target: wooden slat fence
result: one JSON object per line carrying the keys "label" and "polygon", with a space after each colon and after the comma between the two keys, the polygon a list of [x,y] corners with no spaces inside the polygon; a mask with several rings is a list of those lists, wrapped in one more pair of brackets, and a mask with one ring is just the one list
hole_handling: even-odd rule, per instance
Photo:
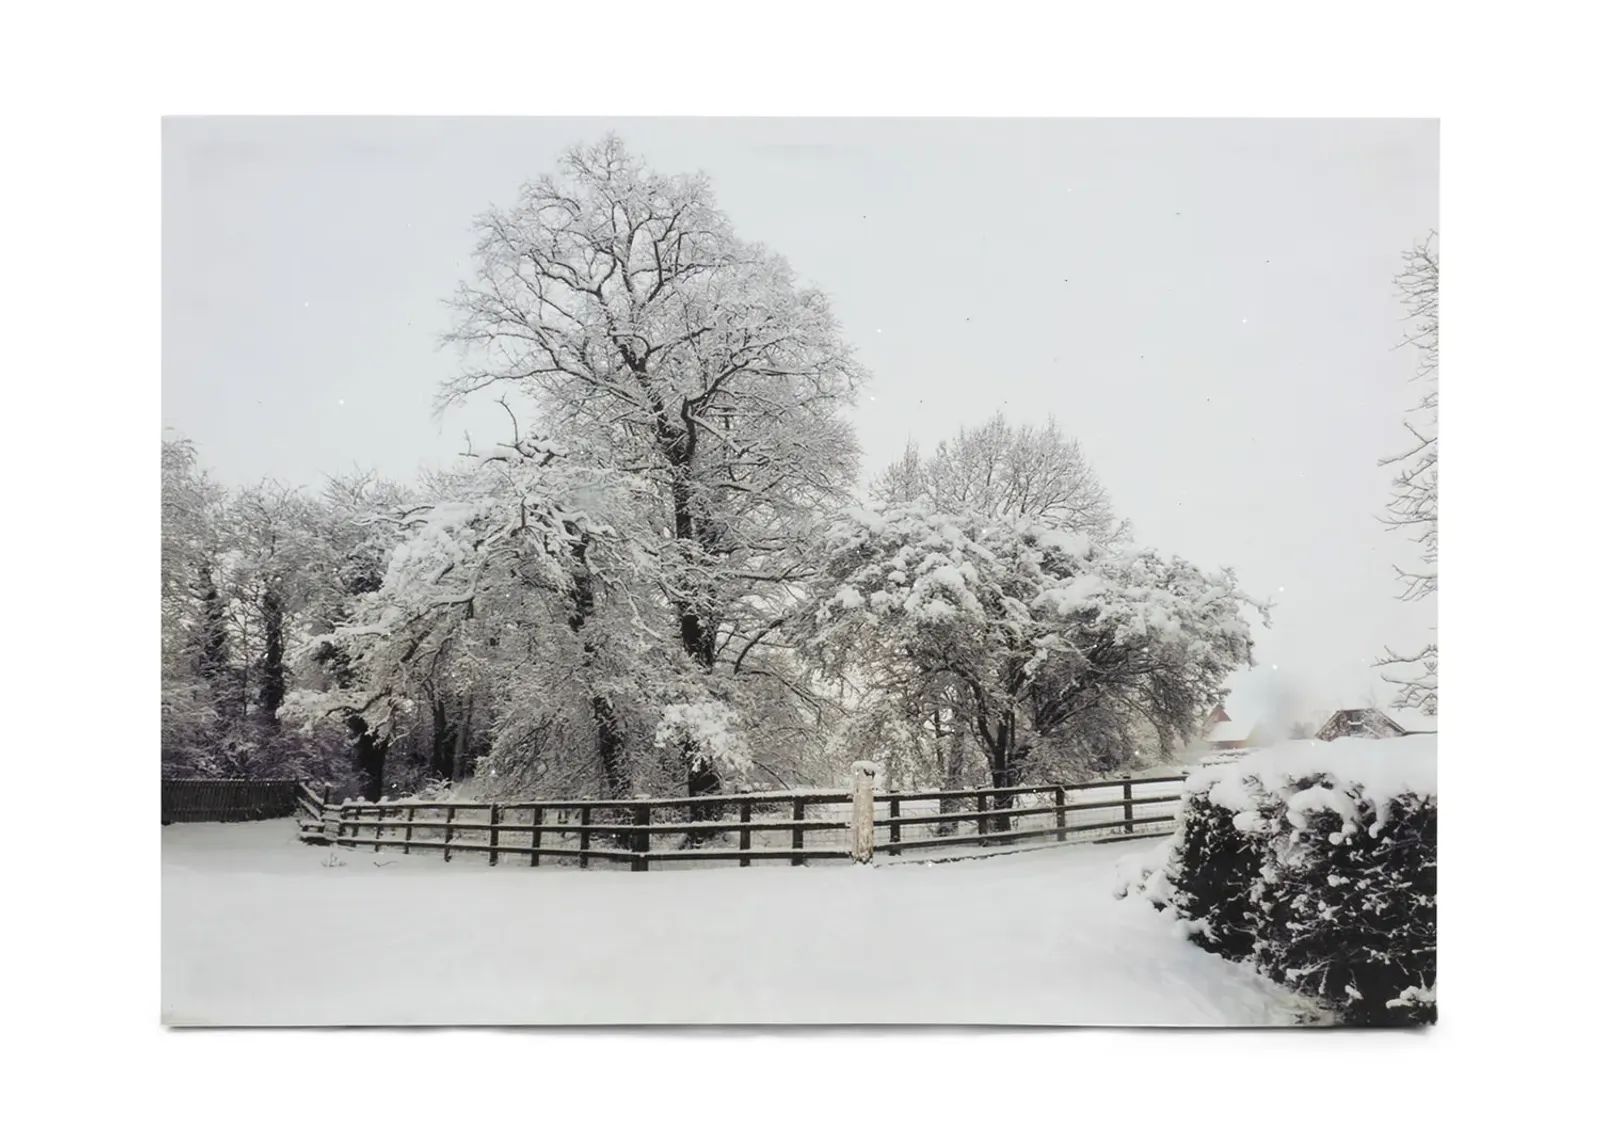
{"label": "wooden slat fence", "polygon": [[[492,867],[504,863],[537,867],[547,861],[647,870],[652,866],[702,862],[771,863],[797,865],[851,857],[850,795],[845,792],[795,792],[637,800],[576,800],[492,803],[404,800],[327,802],[327,794],[305,786],[301,792],[302,809],[317,823],[302,832],[348,848],[412,852],[439,851],[445,861],[462,854],[484,857]],[[1010,849],[1074,841],[1110,841],[1169,833],[1175,821],[1183,776],[1133,778],[1064,785],[879,793],[874,796],[874,847],[885,856],[967,847]]]}
{"label": "wooden slat fence", "polygon": [[[875,820],[875,829],[888,835],[874,843],[878,851],[890,854],[957,846],[1005,846],[1090,840],[1109,841],[1169,833],[1175,824],[1184,776],[1159,776],[1056,785],[1035,785],[998,790],[993,788],[878,794],[875,799],[886,806]],[[962,833],[960,824],[972,822],[972,833]],[[918,809],[926,803],[934,805],[931,811]]]}
{"label": "wooden slat fence", "polygon": [[295,780],[196,779],[173,780],[164,779],[162,783],[161,812],[163,824],[187,822],[230,822],[289,817],[295,814],[299,805],[301,784]]}

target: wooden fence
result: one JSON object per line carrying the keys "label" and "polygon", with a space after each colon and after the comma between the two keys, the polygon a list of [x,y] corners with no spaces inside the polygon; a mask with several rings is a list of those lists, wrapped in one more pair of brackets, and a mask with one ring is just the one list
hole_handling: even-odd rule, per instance
{"label": "wooden fence", "polygon": [[229,822],[288,817],[296,814],[300,785],[296,780],[193,779],[173,780],[163,779],[161,791],[162,824],[186,822]]}
{"label": "wooden fence", "polygon": [[[851,795],[847,792],[798,792],[629,800],[579,800],[490,803],[405,800],[327,802],[326,790],[301,786],[302,837],[354,849],[441,852],[446,862],[456,855],[484,856],[491,867],[505,861],[536,867],[547,861],[608,865],[646,872],[651,866],[699,862],[802,864],[852,857]],[[1009,850],[1074,841],[1109,841],[1171,833],[1184,776],[1131,778],[1065,785],[875,793],[868,850],[894,857],[946,848],[976,847]]]}

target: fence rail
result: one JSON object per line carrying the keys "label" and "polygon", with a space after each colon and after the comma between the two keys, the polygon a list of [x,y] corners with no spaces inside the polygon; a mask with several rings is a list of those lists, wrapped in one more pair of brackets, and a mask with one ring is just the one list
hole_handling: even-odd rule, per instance
{"label": "fence rail", "polygon": [[[302,824],[302,837],[360,850],[441,851],[445,862],[460,854],[485,855],[490,866],[509,861],[536,867],[551,859],[587,868],[592,862],[646,871],[654,864],[724,861],[747,867],[760,861],[796,864],[850,858],[855,834],[849,792],[790,792],[640,800],[573,800],[495,803],[407,800],[329,802],[327,791],[301,784],[295,798],[310,821]],[[867,850],[889,855],[974,846],[1014,850],[1041,843],[1117,840],[1170,833],[1183,775],[1008,788],[970,788],[873,794]]]}

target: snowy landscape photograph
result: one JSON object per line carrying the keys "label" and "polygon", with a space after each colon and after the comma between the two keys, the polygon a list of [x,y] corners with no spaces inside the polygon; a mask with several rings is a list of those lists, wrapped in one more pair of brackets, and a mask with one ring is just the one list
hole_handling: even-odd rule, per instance
{"label": "snowy landscape photograph", "polygon": [[1412,1027],[1436,1023],[1439,124],[1419,119],[169,118],[161,122],[161,1023],[171,1026],[946,1025],[1265,1028]]}

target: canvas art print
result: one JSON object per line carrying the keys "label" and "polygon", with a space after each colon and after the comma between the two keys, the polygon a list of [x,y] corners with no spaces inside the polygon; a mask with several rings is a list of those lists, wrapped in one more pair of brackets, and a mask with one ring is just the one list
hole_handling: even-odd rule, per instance
{"label": "canvas art print", "polygon": [[168,119],[163,126],[162,748],[162,1008],[168,1026],[929,1024],[1250,1027],[1413,1026],[1436,1020],[1438,127],[1431,120]]}

